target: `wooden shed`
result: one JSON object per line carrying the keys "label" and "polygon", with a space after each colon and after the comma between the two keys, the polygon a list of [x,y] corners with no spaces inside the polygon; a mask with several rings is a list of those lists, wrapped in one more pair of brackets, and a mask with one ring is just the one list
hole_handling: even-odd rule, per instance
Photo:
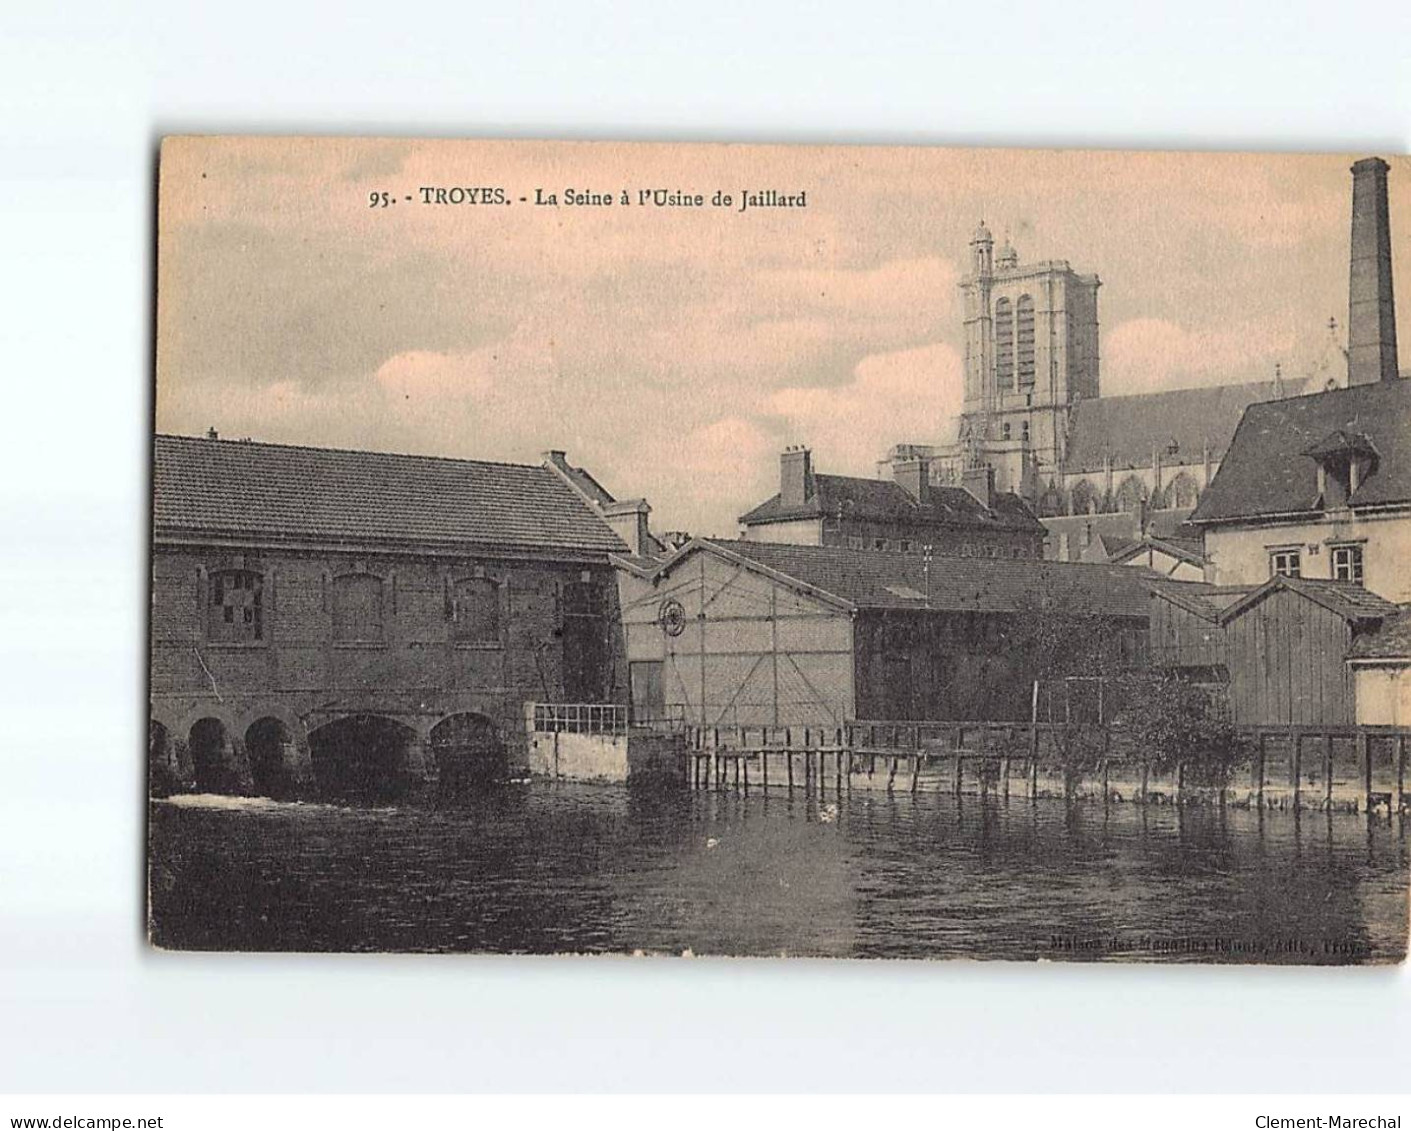
{"label": "wooden shed", "polygon": [[1128,567],[1032,560],[939,558],[828,546],[781,545],[744,541],[695,540],[656,567],[620,562],[620,596],[634,713],[637,720],[672,719],[700,726],[767,725],[836,727],[850,719],[1021,721],[1028,718],[1034,672],[1024,649],[1016,646],[1044,607],[1061,615],[1088,608],[1100,614],[1112,656],[1120,663],[1145,660],[1149,600],[1143,572]]}
{"label": "wooden shed", "polygon": [[1399,613],[1397,606],[1354,583],[1278,576],[1255,588],[1165,582],[1152,584],[1151,652],[1154,663],[1226,683],[1230,713],[1236,723],[1251,726],[1342,726],[1357,722],[1356,695],[1348,660],[1358,640],[1377,631],[1384,620]]}

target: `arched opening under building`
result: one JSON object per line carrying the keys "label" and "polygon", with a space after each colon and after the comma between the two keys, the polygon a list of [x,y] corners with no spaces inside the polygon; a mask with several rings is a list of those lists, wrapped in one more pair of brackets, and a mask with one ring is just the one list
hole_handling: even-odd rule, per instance
{"label": "arched opening under building", "polygon": [[189,733],[189,748],[193,765],[197,792],[236,795],[246,792],[235,745],[225,725],[218,719],[207,717],[194,722]]}
{"label": "arched opening under building", "polygon": [[363,714],[339,719],[319,727],[309,734],[311,763],[318,794],[321,798],[356,803],[384,803],[405,799],[419,782],[423,769],[411,765],[411,752],[417,736],[411,728],[382,716]]}
{"label": "arched opening under building", "polygon": [[177,762],[175,749],[168,728],[155,719],[149,719],[149,791],[153,797],[165,797],[181,791],[183,787]]}
{"label": "arched opening under building", "polygon": [[463,713],[445,718],[431,730],[429,745],[439,770],[439,784],[443,795],[454,796],[508,778],[508,757],[493,722],[481,714]]}
{"label": "arched opening under building", "polygon": [[299,783],[296,771],[297,748],[294,736],[287,724],[279,718],[266,716],[250,724],[245,733],[245,743],[255,794],[285,801],[298,795]]}

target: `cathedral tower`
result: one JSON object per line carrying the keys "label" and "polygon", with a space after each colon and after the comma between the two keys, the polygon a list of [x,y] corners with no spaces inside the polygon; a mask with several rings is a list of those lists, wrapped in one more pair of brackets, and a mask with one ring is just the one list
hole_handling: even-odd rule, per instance
{"label": "cathedral tower", "polygon": [[1069,409],[1077,399],[1099,396],[1098,276],[1077,274],[1065,260],[1023,264],[1007,239],[997,258],[993,253],[993,238],[982,221],[971,241],[971,271],[961,282],[965,323],[964,399],[959,440],[973,452],[981,452],[1011,489],[1018,489],[1027,469],[1041,474],[1062,464]]}

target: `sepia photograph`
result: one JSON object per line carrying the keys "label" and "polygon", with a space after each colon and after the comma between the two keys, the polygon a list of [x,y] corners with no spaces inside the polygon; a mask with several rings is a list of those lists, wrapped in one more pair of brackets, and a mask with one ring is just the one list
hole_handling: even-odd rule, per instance
{"label": "sepia photograph", "polygon": [[161,950],[959,959],[1340,965],[1403,962],[1408,925],[1407,742],[1411,729],[1411,361],[1399,360],[1395,275],[1411,280],[1411,163],[1398,156],[230,136],[167,136],[158,164],[148,763],[147,936]]}

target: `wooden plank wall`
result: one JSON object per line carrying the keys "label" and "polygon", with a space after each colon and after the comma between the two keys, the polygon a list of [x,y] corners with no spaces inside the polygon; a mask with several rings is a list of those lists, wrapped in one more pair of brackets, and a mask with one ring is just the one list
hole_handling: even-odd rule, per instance
{"label": "wooden plank wall", "polygon": [[1226,624],[1225,633],[1231,682],[1230,697],[1233,720],[1240,725],[1342,725],[1355,723],[1354,699],[1349,672],[1344,660],[1351,643],[1351,629],[1340,616],[1290,591],[1276,591]]}

